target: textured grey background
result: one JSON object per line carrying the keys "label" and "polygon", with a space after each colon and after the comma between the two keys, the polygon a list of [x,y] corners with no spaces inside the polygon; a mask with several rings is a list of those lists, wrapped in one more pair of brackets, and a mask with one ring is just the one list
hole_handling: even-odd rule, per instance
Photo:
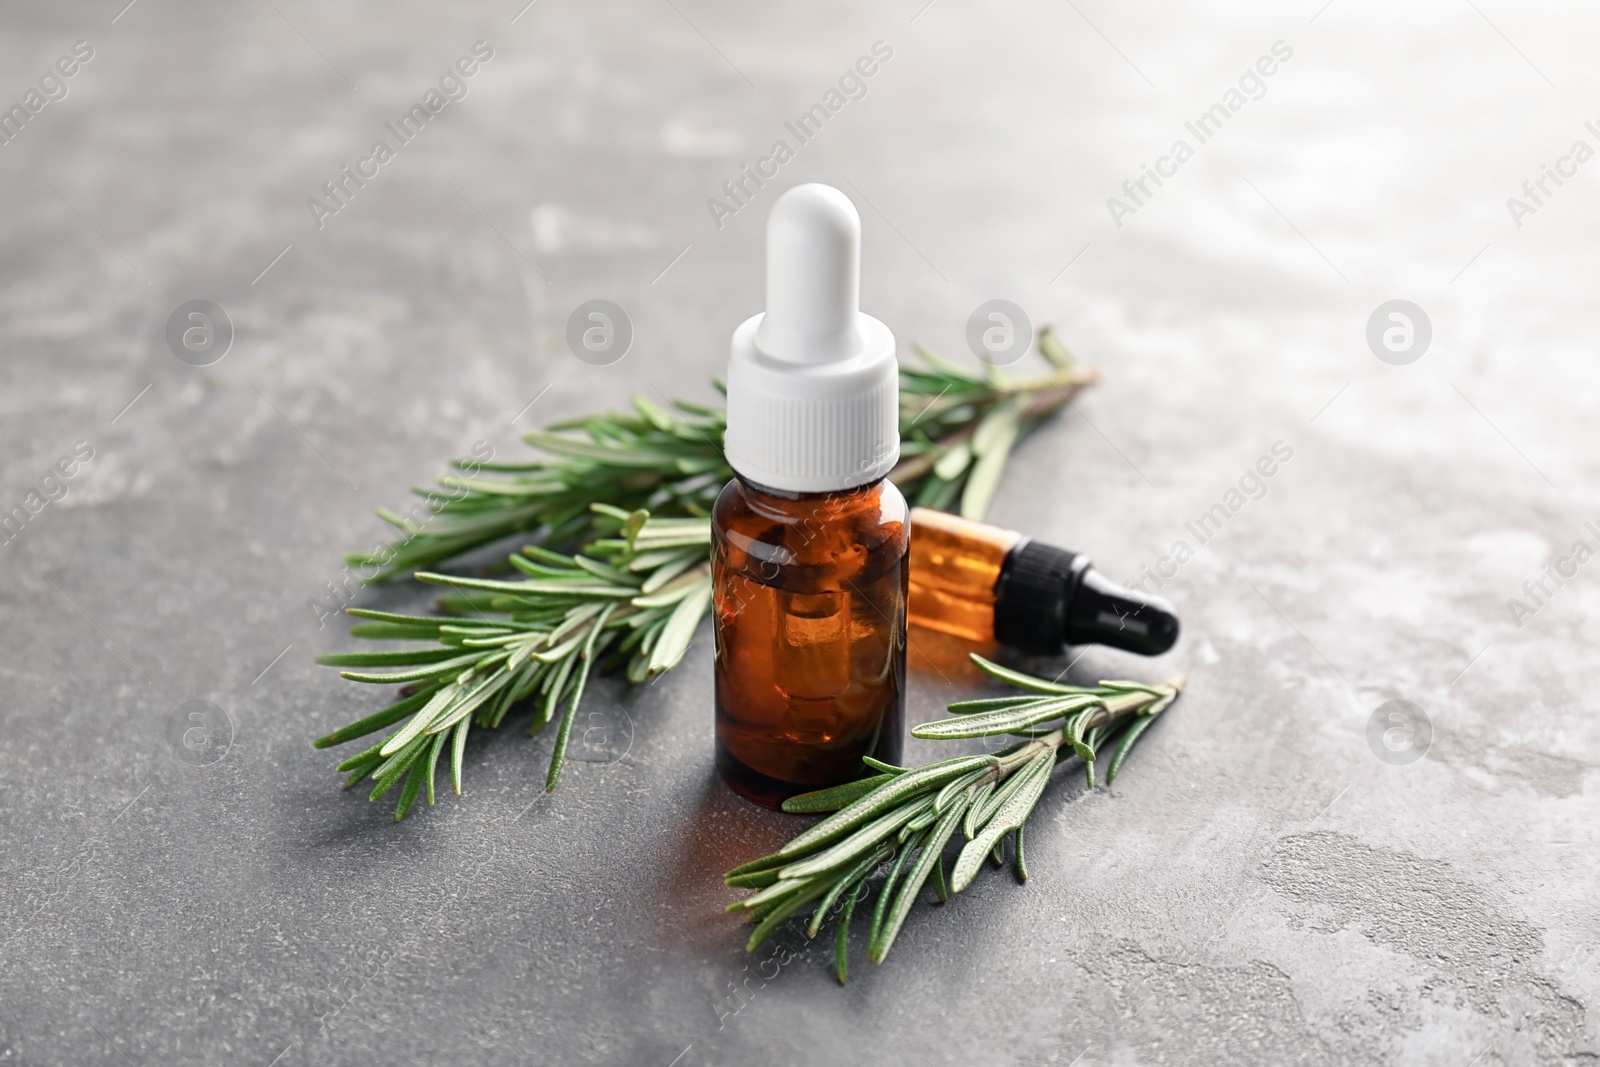
{"label": "textured grey background", "polygon": [[[1598,520],[1594,162],[1516,225],[1505,202],[1600,120],[1595,13],[1580,3],[975,4],[745,5],[694,0],[453,5],[97,1],[0,9],[0,101],[15,102],[80,38],[96,56],[0,155],[0,505],[9,510],[80,440],[95,457],[0,553],[0,1064],[737,1063],[1563,1063],[1595,1060],[1600,979],[1596,843],[1600,598],[1592,561],[1519,627],[1506,604]],[[1166,586],[1187,624],[1182,644],[1158,663],[1089,651],[1074,675],[1190,676],[1190,689],[1108,793],[1058,781],[1030,833],[1031,883],[990,873],[950,907],[918,909],[883,969],[859,963],[847,989],[797,936],[747,959],[717,873],[778,843],[796,824],[737,802],[713,779],[707,631],[680,670],[633,694],[601,685],[592,703],[632,736],[620,761],[573,763],[554,798],[540,789],[550,738],[474,737],[466,794],[399,824],[339,783],[310,737],[375,707],[379,695],[310,662],[351,642],[311,608],[350,551],[383,537],[373,513],[480,439],[516,456],[519,431],[649,391],[707,399],[734,324],[759,308],[761,227],[772,188],[719,230],[704,204],[879,39],[895,55],[779,178],[840,184],[865,219],[864,304],[898,334],[960,357],[967,313],[988,298],[1017,300],[1107,378],[1019,452],[994,517],[1093,556],[1116,576],[1153,564],[1278,440],[1294,457]],[[496,52],[469,89],[319,231],[305,203],[480,38]],[[1280,39],[1294,56],[1144,207],[1115,227],[1105,203]],[[638,339],[622,363],[589,368],[564,350],[567,312],[594,296],[628,308]],[[166,350],[167,315],[198,297],[224,305],[238,334],[225,360],[197,370]],[[1425,307],[1435,339],[1419,363],[1381,364],[1363,341],[1368,314],[1393,297]],[[1423,707],[1435,736],[1422,762],[1394,767],[1368,749],[1368,716],[1396,697]],[[235,736],[221,761],[194,767],[167,738],[173,709],[195,699],[227,709]],[[977,685],[913,655],[913,722]],[[422,605],[399,587],[362,595],[372,604]]]}

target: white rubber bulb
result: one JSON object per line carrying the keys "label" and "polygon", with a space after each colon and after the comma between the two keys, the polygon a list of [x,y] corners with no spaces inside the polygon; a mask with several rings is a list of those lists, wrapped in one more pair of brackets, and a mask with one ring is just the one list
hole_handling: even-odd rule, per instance
{"label": "white rubber bulb", "polygon": [[861,220],[852,202],[837,188],[814,182],[793,187],[778,197],[769,215],[766,239],[766,306],[755,344],[770,357],[797,363],[829,363],[850,358],[861,350],[861,336],[858,328]]}

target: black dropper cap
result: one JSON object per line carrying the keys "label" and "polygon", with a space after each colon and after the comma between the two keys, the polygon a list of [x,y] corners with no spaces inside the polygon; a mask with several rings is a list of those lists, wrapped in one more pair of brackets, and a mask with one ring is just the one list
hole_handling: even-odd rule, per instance
{"label": "black dropper cap", "polygon": [[1056,655],[1067,645],[1101,644],[1145,655],[1163,654],[1175,644],[1181,627],[1171,604],[1162,598],[1143,594],[1113,582],[1095,569],[1088,557],[1029,540],[1008,553],[996,587],[995,634],[997,641],[1027,653]]}

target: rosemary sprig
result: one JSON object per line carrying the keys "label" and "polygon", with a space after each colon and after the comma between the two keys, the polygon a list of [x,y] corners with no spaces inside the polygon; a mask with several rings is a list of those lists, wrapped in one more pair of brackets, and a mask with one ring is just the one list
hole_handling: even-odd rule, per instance
{"label": "rosemary sprig", "polygon": [[[438,479],[438,486],[412,489],[423,501],[420,521],[379,508],[378,515],[399,530],[399,540],[382,550],[346,557],[351,566],[382,580],[432,566],[499,539],[521,533],[550,548],[568,548],[595,537],[592,506],[597,503],[669,517],[706,515],[730,472],[721,453],[725,421],[723,410],[676,401],[671,412],[638,395],[632,412],[601,414],[573,420],[525,436],[524,440],[545,455],[518,462],[451,461],[455,472]],[[1037,337],[1038,350],[1050,369],[1045,374],[1023,377],[989,366],[978,374],[915,346],[925,366],[901,368],[902,460],[890,477],[912,502],[946,509],[959,498],[961,514],[978,519],[986,512],[1014,442],[1065,404],[1078,390],[1098,379],[1097,371],[1082,369],[1048,326]],[[476,477],[481,470],[508,477]]]}
{"label": "rosemary sprig", "polygon": [[537,733],[565,703],[546,780],[547,792],[555,788],[585,684],[594,667],[626,664],[629,681],[639,682],[674,667],[681,660],[710,601],[709,519],[662,519],[596,503],[595,528],[610,535],[594,541],[585,554],[567,556],[530,544],[510,561],[526,577],[508,581],[419,573],[418,580],[455,588],[444,600],[457,616],[410,616],[353,608],[348,613],[367,620],[351,630],[358,637],[432,642],[432,647],[397,651],[344,653],[319,657],[319,663],[347,668],[400,668],[391,672],[343,669],[345,679],[376,684],[405,683],[411,691],[388,707],[315,741],[317,748],[341,744],[405,722],[382,741],[338,765],[350,788],[371,777],[375,801],[404,780],[394,818],[403,820],[424,785],[431,806],[437,765],[446,743],[451,745],[451,783],[459,796],[464,746],[471,725],[497,728],[514,706],[532,701],[535,711],[530,733]]}
{"label": "rosemary sprig", "polygon": [[[882,873],[867,935],[867,960],[881,964],[930,876],[940,903],[970,885],[987,855],[1002,866],[1008,838],[1017,879],[1027,880],[1023,829],[1057,765],[1075,755],[1085,762],[1090,789],[1099,754],[1112,748],[1105,781],[1113,781],[1135,742],[1182,690],[1182,678],[1160,685],[1105,680],[1092,688],[1060,684],[1013,671],[973,654],[975,664],[992,677],[1028,692],[1024,695],[974,700],[949,705],[955,717],[915,727],[914,737],[944,739],[1012,735],[1024,739],[995,754],[961,756],[910,769],[866,760],[878,774],[855,782],[795,797],[783,805],[789,812],[834,812],[771,855],[739,867],[725,875],[726,884],[757,890],[726,910],[745,913],[754,926],[746,946],[752,952],[789,917],[814,904],[807,932],[813,938],[834,910],[840,911],[835,949],[838,980],[846,982],[850,925],[858,903],[869,893],[869,884]],[[945,848],[959,828],[965,840],[947,883],[944,868]]]}
{"label": "rosemary sprig", "polygon": [[[604,413],[569,421],[523,436],[527,443],[547,454],[519,462],[483,462],[472,458],[451,460],[451,468],[475,474],[469,478],[455,473],[438,478],[438,487],[413,487],[413,492],[424,499],[426,517],[420,522],[380,507],[377,515],[401,531],[398,541],[372,553],[349,555],[346,562],[381,581],[435,565],[505,537],[523,532],[545,546],[567,548],[585,543],[598,534],[592,507],[601,504],[629,511],[644,509],[665,517],[705,516],[730,474],[720,451],[725,425],[723,411],[677,401],[677,414],[667,412],[642,395],[633,398],[634,413]],[[475,476],[479,471],[509,475],[503,478]]]}

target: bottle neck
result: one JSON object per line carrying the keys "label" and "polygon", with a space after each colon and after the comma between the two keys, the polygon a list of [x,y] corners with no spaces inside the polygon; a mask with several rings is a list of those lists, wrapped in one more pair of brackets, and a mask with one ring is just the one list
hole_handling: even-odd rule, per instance
{"label": "bottle neck", "polygon": [[808,492],[790,491],[763,485],[735,471],[734,476],[742,494],[757,512],[768,512],[774,518],[790,517],[801,511],[824,509],[836,512],[844,512],[869,503],[886,481],[886,477],[880,477],[863,484],[837,490]]}

